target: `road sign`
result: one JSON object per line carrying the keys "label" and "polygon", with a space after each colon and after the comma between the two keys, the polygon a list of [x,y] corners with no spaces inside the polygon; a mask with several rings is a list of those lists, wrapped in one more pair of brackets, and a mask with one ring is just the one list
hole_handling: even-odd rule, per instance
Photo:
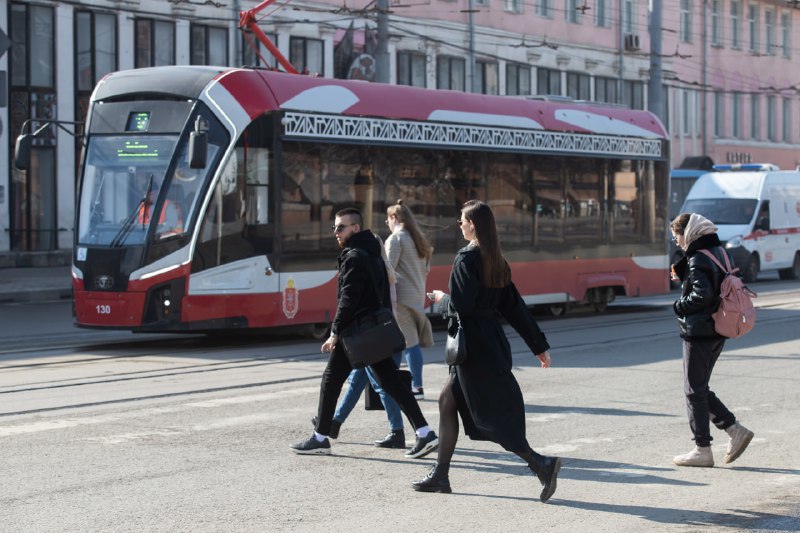
{"label": "road sign", "polygon": [[4,55],[11,46],[11,41],[4,31],[0,27],[0,59]]}

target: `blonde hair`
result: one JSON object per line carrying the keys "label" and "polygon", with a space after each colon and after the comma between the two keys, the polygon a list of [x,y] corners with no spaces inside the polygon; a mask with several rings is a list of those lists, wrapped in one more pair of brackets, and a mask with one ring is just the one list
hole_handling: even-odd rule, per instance
{"label": "blonde hair", "polygon": [[428,259],[432,256],[433,248],[418,226],[412,212],[408,207],[404,205],[402,199],[398,199],[396,204],[387,208],[387,216],[394,216],[399,223],[403,224],[404,229],[409,233],[414,243],[419,258],[424,259]]}

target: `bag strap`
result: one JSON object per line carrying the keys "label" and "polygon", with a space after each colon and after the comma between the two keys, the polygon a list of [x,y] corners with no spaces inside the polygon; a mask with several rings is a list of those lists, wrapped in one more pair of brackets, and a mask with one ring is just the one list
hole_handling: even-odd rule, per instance
{"label": "bag strap", "polygon": [[725,274],[731,274],[731,267],[729,259],[727,255],[723,249],[723,254],[727,268],[723,267],[719,260],[709,251],[706,249],[702,249],[698,251],[709,257]]}

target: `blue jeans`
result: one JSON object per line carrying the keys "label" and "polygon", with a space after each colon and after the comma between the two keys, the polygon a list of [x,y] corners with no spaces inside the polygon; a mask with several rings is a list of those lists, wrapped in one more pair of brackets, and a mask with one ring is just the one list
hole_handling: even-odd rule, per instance
{"label": "blue jeans", "polygon": [[[385,392],[376,379],[371,367],[352,369],[347,381],[348,386],[335,411],[333,419],[343,424],[357,403],[365,388],[368,380],[381,399],[385,409],[391,431],[398,431],[403,430],[402,414],[399,406],[395,400]],[[399,365],[402,354],[398,353],[393,356],[394,364]]]}
{"label": "blue jeans", "polygon": [[416,390],[423,387],[422,372],[424,357],[421,349],[419,345],[414,346],[406,349],[403,354],[412,376],[412,388]]}

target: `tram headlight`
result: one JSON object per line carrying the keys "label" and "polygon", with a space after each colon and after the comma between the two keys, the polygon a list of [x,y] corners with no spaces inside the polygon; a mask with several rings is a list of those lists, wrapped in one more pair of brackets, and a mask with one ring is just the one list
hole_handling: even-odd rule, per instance
{"label": "tram headlight", "polygon": [[737,235],[728,240],[726,244],[726,248],[730,249],[735,248],[742,246],[743,240],[741,235]]}

